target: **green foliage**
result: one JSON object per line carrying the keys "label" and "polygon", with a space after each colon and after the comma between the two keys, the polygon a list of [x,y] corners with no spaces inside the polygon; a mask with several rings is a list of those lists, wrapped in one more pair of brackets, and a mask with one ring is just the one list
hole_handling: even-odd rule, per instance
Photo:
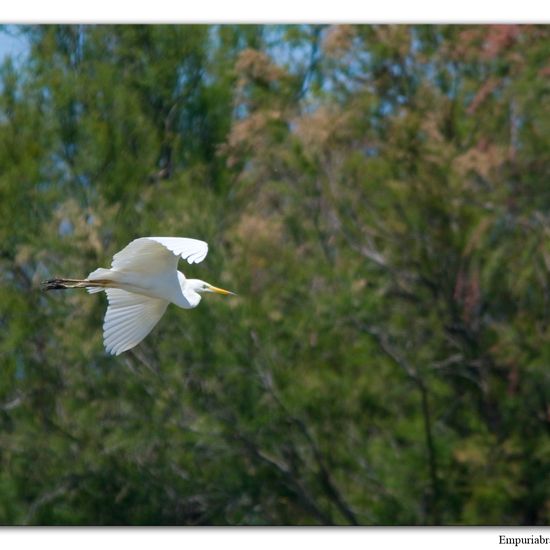
{"label": "green foliage", "polygon": [[[18,67],[7,58],[0,70],[0,481],[0,524],[109,525],[548,524],[550,515],[548,483],[550,402],[548,328],[550,311],[549,178],[549,35],[542,26],[46,26],[21,28],[31,47],[29,58]],[[197,309],[185,312],[171,306],[155,330],[136,349],[114,358],[104,353],[101,330],[106,298],[75,291],[41,294],[39,281],[55,276],[80,277],[103,265],[133,238],[155,234],[196,237],[211,243],[205,263],[181,267],[186,274],[238,292],[236,298],[206,297]]]}

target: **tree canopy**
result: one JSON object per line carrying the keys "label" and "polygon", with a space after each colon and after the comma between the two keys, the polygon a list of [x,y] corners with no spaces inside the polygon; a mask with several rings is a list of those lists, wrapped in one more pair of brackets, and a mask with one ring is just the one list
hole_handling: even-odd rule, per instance
{"label": "tree canopy", "polygon": [[[547,525],[550,521],[550,347],[548,343],[550,312],[550,27],[533,25],[169,25],[125,26],[50,25],[17,27],[29,44],[29,55],[19,63],[8,57],[0,68],[0,521],[1,525]],[[39,281],[55,276],[84,277],[133,239],[151,234],[206,239],[211,251],[203,264],[179,266],[185,273],[239,293],[230,299],[208,296],[191,312],[170,306],[158,326],[137,348],[116,358],[104,353],[101,329],[106,297],[77,291],[42,293]]]}

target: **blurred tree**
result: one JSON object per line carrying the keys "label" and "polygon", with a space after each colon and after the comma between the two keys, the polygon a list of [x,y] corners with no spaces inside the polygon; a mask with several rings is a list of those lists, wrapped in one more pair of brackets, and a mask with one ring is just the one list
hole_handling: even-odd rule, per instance
{"label": "blurred tree", "polygon": [[[549,316],[547,191],[549,126],[548,28],[543,26],[151,26],[37,26],[20,28],[32,45],[28,61],[17,69],[8,58],[0,71],[0,328],[0,522],[6,524],[383,524],[547,524],[550,518],[548,478],[550,406],[545,341]],[[239,292],[235,299],[207,299],[191,313],[171,308],[153,333],[137,348],[116,358],[105,355],[100,336],[105,299],[83,293],[40,294],[39,281],[54,275],[81,276],[102,264],[134,237],[156,234],[198,237],[212,243],[207,261],[183,271]]]}

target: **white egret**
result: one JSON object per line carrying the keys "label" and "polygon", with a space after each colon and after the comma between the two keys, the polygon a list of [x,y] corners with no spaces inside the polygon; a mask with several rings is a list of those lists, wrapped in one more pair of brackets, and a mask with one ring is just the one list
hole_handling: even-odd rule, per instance
{"label": "white egret", "polygon": [[178,261],[180,257],[192,264],[201,262],[207,256],[208,246],[204,241],[188,238],[166,237],[143,237],[130,242],[125,248],[114,255],[110,269],[100,268],[90,273],[86,279],[70,279],[58,278],[49,280],[43,283],[45,290],[75,288],[86,288],[91,294],[105,290],[108,300],[108,305],[103,326],[104,345],[108,353],[118,355],[134,347],[148,335],[163,315],[169,303],[187,309],[196,307],[199,303],[203,292],[212,292],[225,295],[235,294],[197,279],[186,279],[183,273],[177,270]]}

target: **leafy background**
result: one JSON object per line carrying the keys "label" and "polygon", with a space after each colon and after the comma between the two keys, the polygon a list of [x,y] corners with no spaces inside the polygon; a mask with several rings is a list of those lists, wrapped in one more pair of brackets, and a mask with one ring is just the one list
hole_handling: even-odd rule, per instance
{"label": "leafy background", "polygon": [[[78,26],[9,27],[30,46],[24,58],[7,57],[0,69],[0,524],[165,525],[547,525],[550,520],[550,382],[548,337],[550,313],[550,32],[548,26],[372,25]],[[171,307],[152,334],[134,350],[115,358],[103,352],[101,328],[106,298],[77,291],[41,293],[39,281],[55,276],[80,277],[103,265],[132,238],[150,235],[190,236],[210,242],[210,253],[204,264],[184,267],[186,274],[238,292],[238,298],[207,297],[193,312]]]}

